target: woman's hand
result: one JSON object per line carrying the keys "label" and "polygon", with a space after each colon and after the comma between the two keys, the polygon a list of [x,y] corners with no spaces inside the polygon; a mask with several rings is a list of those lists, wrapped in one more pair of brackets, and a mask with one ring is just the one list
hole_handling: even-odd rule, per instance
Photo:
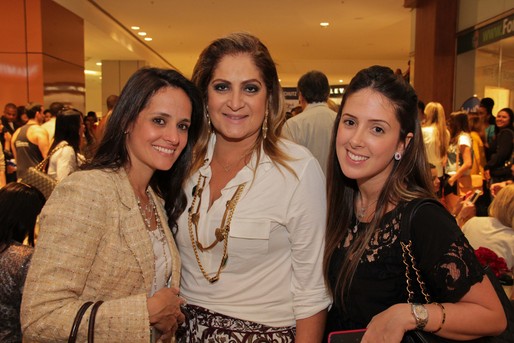
{"label": "woman's hand", "polygon": [[411,313],[410,306],[409,304],[397,304],[374,316],[368,325],[361,342],[366,343],[366,342],[381,343],[392,343],[401,342],[406,331],[411,330],[415,328],[415,320]]}
{"label": "woman's hand", "polygon": [[184,299],[178,296],[179,290],[175,288],[163,288],[155,293],[153,296],[147,299],[147,306],[149,314],[150,324],[162,333],[161,340],[165,340],[173,335],[178,327],[178,325],[184,322],[185,318],[179,307],[186,302]]}

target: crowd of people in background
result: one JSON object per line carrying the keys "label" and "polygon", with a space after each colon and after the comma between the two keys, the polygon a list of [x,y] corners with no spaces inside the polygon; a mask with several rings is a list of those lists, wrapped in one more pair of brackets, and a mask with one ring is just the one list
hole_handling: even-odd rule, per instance
{"label": "crowd of people in background", "polygon": [[[133,74],[121,92],[106,99],[108,112],[100,121],[95,112],[84,113],[61,102],[52,102],[46,110],[41,103],[6,104],[0,122],[0,342],[21,342],[22,334],[31,340],[67,341],[76,311],[86,302],[104,301],[96,315],[96,337],[105,341],[169,341],[174,335],[179,342],[236,341],[322,342],[334,331],[368,328],[363,336],[370,341],[400,342],[405,332],[416,329],[432,332],[444,338],[462,340],[500,334],[507,324],[500,303],[474,252],[479,247],[488,248],[505,260],[510,272],[514,266],[514,112],[506,107],[495,111],[495,100],[485,97],[475,109],[445,109],[438,101],[420,102],[405,73],[377,65],[359,71],[346,89],[340,105],[330,100],[328,78],[319,69],[306,72],[298,81],[299,104],[287,114],[276,67],[268,48],[256,37],[246,33],[234,33],[211,42],[200,55],[190,80],[174,70],[144,67]],[[411,216],[411,250],[436,303],[413,303],[407,298],[402,223],[418,198],[435,200]],[[49,198],[23,181],[29,169],[46,161],[43,171],[58,184]],[[84,324],[77,333],[84,341],[88,331]]]}

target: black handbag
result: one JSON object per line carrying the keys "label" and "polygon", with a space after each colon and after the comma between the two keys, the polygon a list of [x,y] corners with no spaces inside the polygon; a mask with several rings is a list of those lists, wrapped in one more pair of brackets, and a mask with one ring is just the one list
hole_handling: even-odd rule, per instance
{"label": "black handbag", "polygon": [[[406,267],[407,288],[408,296],[408,303],[411,303],[414,295],[412,278],[410,276],[412,269],[416,275],[415,279],[427,304],[432,302],[420,273],[416,266],[416,262],[412,250],[412,242],[410,238],[411,220],[418,209],[424,205],[431,204],[445,208],[436,200],[432,199],[417,199],[411,201],[406,207],[403,212],[400,224],[400,242],[403,253],[403,261]],[[510,343],[514,342],[514,308],[499,281],[489,267],[485,267],[484,272],[492,284],[502,304],[507,320],[507,328],[501,335],[492,337],[488,336],[466,341],[464,342],[483,343]],[[463,342],[449,339],[446,339],[431,333],[419,330],[407,331],[401,343],[444,343]]]}
{"label": "black handbag", "polygon": [[[94,303],[90,301],[83,304],[79,309],[74,319],[67,343],[75,343],[77,338],[78,332],[79,327],[83,317],[88,308]],[[102,305],[103,301],[97,301],[93,306],[91,310],[89,319],[88,328],[88,343],[94,343],[94,330],[96,314],[100,305]]]}

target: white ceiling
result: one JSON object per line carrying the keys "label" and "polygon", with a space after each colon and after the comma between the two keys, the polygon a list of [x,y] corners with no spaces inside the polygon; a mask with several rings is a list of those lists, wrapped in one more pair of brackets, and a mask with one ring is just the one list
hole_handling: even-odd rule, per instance
{"label": "white ceiling", "polygon": [[[250,2],[235,0],[53,0],[85,19],[85,51],[86,69],[99,70],[95,63],[102,60],[129,60],[140,59],[148,61],[153,66],[174,67],[189,77],[200,51],[213,40],[234,31],[245,31],[256,35],[266,44],[278,66],[279,74],[283,86],[295,86],[298,79],[305,72],[315,69],[325,72],[331,84],[337,84],[342,79],[346,84],[358,70],[373,64],[381,64],[405,70],[411,50],[411,10],[403,7],[404,0],[263,0]],[[134,25],[140,26],[154,40],[146,43],[129,28]],[[330,22],[330,27],[322,28],[319,22]]]}

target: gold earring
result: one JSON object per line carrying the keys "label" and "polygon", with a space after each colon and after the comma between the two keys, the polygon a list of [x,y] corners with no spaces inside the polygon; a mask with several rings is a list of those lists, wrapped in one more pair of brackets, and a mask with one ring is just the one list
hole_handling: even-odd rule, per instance
{"label": "gold earring", "polygon": [[267,126],[268,116],[268,111],[266,108],[265,117],[262,126],[263,139],[266,139],[267,135],[268,125]]}
{"label": "gold earring", "polygon": [[212,125],[209,114],[208,113],[207,111],[206,114],[208,125],[208,133],[210,134],[212,131]]}

